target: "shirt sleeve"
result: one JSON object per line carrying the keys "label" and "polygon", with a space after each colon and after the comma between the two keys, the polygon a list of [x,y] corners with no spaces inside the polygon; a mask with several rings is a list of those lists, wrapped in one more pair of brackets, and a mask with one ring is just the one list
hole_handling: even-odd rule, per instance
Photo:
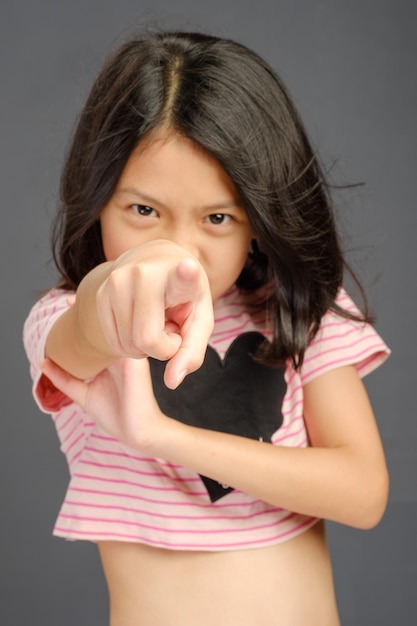
{"label": "shirt sleeve", "polygon": [[23,342],[30,366],[30,374],[33,382],[32,391],[38,407],[45,413],[53,413],[72,402],[67,396],[53,386],[49,379],[43,375],[40,366],[45,357],[45,345],[49,332],[56,321],[71,305],[71,297],[74,292],[57,289],[52,289],[33,306],[25,322],[23,330]]}
{"label": "shirt sleeve", "polygon": [[[324,315],[318,332],[306,350],[304,362],[300,370],[300,374],[303,386],[317,377],[339,367],[354,365],[361,377],[371,372],[384,362],[390,354],[390,350],[372,326],[367,323],[344,318],[330,311]],[[358,309],[346,292],[341,288],[335,302],[345,310],[354,313],[359,313]]]}

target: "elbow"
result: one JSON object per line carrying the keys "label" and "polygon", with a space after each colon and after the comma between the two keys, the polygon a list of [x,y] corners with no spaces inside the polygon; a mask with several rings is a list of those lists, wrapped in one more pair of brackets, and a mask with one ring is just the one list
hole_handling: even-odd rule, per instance
{"label": "elbow", "polygon": [[387,470],[385,469],[380,471],[366,482],[363,486],[365,487],[361,494],[361,500],[358,504],[356,523],[353,525],[359,529],[368,530],[376,527],[382,519],[387,506],[389,490],[389,478]]}

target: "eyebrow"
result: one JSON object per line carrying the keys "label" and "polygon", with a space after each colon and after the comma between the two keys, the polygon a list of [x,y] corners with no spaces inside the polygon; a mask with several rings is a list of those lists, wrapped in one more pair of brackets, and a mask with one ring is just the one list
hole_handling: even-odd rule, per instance
{"label": "eyebrow", "polygon": [[[143,203],[160,206],[165,209],[169,208],[161,201],[149,195],[134,188],[130,187],[122,187],[115,192],[118,194],[123,194],[127,195],[134,196]],[[220,201],[216,203],[199,207],[201,210],[208,211],[214,211],[222,209],[237,209],[241,210],[242,208],[238,202],[234,201],[226,200],[228,201]]]}

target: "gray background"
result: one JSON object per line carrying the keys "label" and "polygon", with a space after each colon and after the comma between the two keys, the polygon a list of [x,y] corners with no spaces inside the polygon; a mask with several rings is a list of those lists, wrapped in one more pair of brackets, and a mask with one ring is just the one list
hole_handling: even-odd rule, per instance
{"label": "gray background", "polygon": [[67,480],[67,471],[50,418],[39,413],[32,400],[27,365],[21,343],[21,325],[38,291],[54,281],[48,245],[50,219],[55,209],[59,172],[70,132],[87,90],[107,51],[136,26],[156,22],[164,26],[203,29],[240,40],[267,58],[279,71],[295,97],[310,134],[327,165],[333,164],[333,181],[341,183],[364,181],[367,185],[336,194],[336,201],[352,258],[360,271],[377,315],[377,328],[394,351],[390,360],[367,380],[385,445],[391,476],[391,495],[386,517],[375,530],[364,532],[329,524],[329,531],[341,617],[344,625],[369,626],[416,625],[417,539],[417,430],[415,422],[416,369],[414,364],[416,305],[416,219],[415,200],[416,158],[416,3],[403,0],[213,0],[202,3],[188,0],[142,2],[130,0],[8,1],[0,9],[1,89],[1,250],[2,404],[0,427],[1,498],[0,513],[0,624],[10,626],[105,625],[107,608],[106,591],[94,544],[56,540],[50,535]]}

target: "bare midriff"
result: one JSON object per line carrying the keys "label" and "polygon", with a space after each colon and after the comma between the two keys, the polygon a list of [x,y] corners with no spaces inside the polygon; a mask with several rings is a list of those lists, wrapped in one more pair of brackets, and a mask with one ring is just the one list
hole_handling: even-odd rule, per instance
{"label": "bare midriff", "polygon": [[286,542],[268,548],[220,552],[191,552],[159,549],[140,544],[117,542],[100,542],[99,548],[110,597],[110,626],[339,626],[329,554],[326,542],[323,522],[319,522],[308,531]]}

